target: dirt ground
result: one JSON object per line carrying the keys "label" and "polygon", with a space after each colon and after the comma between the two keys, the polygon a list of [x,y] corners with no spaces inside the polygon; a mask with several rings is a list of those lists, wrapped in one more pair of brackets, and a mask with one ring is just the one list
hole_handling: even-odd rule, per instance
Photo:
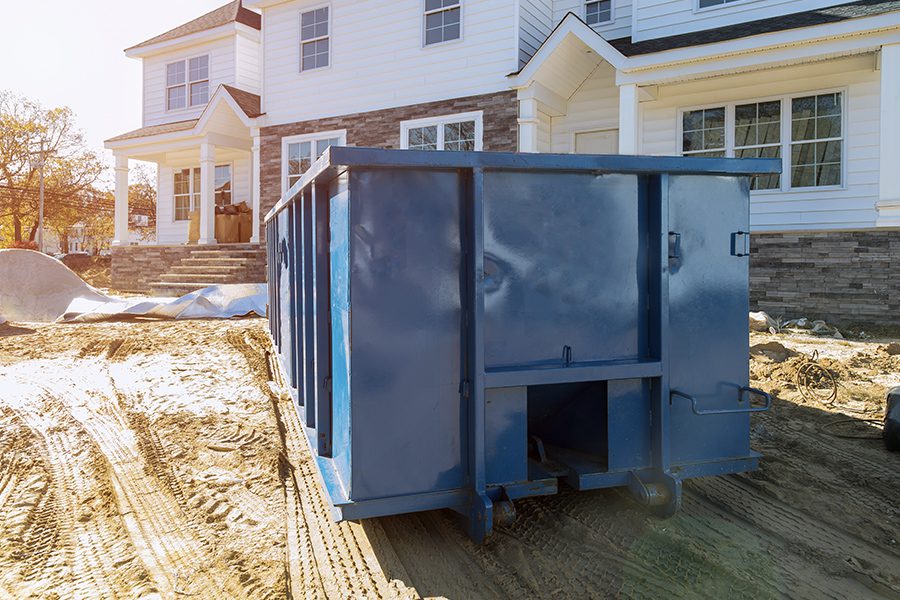
{"label": "dirt ground", "polygon": [[[365,597],[530,598],[900,598],[900,456],[886,453],[878,439],[863,439],[879,432],[863,421],[880,416],[885,388],[900,384],[900,355],[883,343],[827,340],[798,336],[753,334],[752,383],[778,394],[772,412],[753,417],[753,445],[766,455],[757,473],[686,482],[683,511],[664,521],[646,514],[621,490],[572,493],[517,502],[518,520],[482,546],[472,545],[451,512],[441,511],[340,524],[332,523],[292,406],[272,389],[263,319],[235,321],[140,322],[81,325],[0,325],[0,598],[361,598]],[[815,349],[821,363],[837,376],[838,397],[829,403],[804,397],[796,383],[796,370]],[[821,374],[810,386],[825,398]]]}

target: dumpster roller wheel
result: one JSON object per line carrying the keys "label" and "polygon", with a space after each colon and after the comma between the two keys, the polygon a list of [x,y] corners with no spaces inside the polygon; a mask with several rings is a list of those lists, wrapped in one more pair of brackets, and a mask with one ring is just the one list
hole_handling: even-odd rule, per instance
{"label": "dumpster roller wheel", "polygon": [[629,488],[636,500],[642,505],[650,509],[657,515],[664,518],[671,517],[680,510],[682,499],[682,485],[680,479],[667,473],[662,473],[655,480],[645,481],[636,473],[632,472],[629,482]]}

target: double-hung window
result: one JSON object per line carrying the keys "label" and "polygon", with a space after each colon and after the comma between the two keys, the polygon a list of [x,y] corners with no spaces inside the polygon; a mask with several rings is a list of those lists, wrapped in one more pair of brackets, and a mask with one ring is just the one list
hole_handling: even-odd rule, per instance
{"label": "double-hung window", "polygon": [[797,189],[823,187],[837,187],[843,185],[844,141],[843,121],[844,115],[843,92],[792,95],[756,102],[733,103],[715,107],[686,110],[681,112],[681,154],[687,156],[701,156],[751,158],[773,158],[782,160],[784,176],[774,174],[755,177],[752,183],[752,190],[788,191]]}
{"label": "double-hung window", "polygon": [[401,122],[401,149],[425,150],[470,151],[482,149],[483,114],[478,112],[407,121]]}
{"label": "double-hung window", "polygon": [[791,187],[834,186],[841,185],[843,139],[842,134],[842,93],[836,92],[795,98],[791,100]]}
{"label": "double-hung window", "polygon": [[209,55],[204,55],[168,64],[166,70],[166,106],[169,111],[204,105],[208,102],[210,90],[209,73]]}
{"label": "double-hung window", "polygon": [[330,38],[329,7],[326,6],[301,13],[301,72],[329,66],[330,62]]}
{"label": "double-hung window", "polygon": [[585,21],[590,25],[595,25],[612,21],[612,4],[611,0],[605,0],[593,1],[594,0],[585,2]]}
{"label": "double-hung window", "polygon": [[459,39],[461,35],[461,0],[425,0],[424,23],[424,42],[426,46]]}
{"label": "double-hung window", "polygon": [[201,188],[200,168],[186,168],[177,170],[174,172],[174,221],[181,221],[189,220],[191,212],[199,209]]}
{"label": "double-hung window", "polygon": [[215,167],[215,203],[218,207],[232,204],[232,168],[230,164],[220,165]]}
{"label": "double-hung window", "polygon": [[340,146],[346,144],[346,131],[345,130],[289,137],[282,140],[282,150],[283,162],[282,167],[284,192],[291,188],[310,167],[325,151],[329,146]]}
{"label": "double-hung window", "polygon": [[[199,210],[202,186],[201,171],[200,166],[190,168],[176,169],[174,173],[174,187],[173,196],[174,200],[173,215],[173,221],[185,221],[190,219],[190,213]],[[232,169],[230,164],[215,166],[215,203],[220,206],[232,203]]]}

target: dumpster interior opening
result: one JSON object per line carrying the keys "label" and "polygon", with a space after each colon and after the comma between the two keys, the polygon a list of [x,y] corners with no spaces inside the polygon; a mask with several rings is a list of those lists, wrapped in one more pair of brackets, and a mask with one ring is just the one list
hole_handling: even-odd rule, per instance
{"label": "dumpster interior opening", "polygon": [[568,467],[576,465],[594,473],[607,472],[609,452],[608,425],[608,383],[604,381],[595,381],[531,386],[527,387],[527,428],[529,443],[529,458],[532,465],[551,476],[562,476],[568,472]]}

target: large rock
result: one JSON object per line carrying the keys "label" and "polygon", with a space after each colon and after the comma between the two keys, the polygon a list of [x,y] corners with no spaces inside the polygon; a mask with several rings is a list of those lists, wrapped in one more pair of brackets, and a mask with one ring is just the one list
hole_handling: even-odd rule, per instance
{"label": "large rock", "polygon": [[888,393],[883,434],[884,443],[887,449],[894,452],[900,452],[900,388],[894,388]]}

